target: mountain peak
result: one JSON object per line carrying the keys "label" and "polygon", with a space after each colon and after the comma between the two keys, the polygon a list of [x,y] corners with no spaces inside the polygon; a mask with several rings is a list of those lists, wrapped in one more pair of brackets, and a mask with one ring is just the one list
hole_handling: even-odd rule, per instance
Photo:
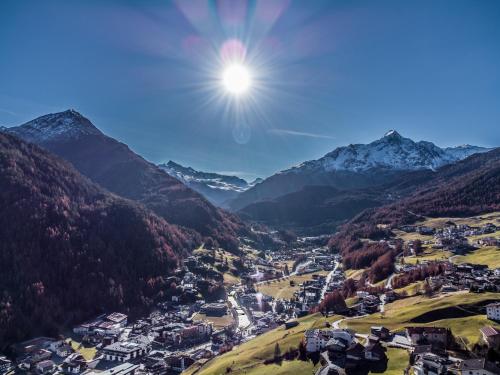
{"label": "mountain peak", "polygon": [[45,142],[54,140],[69,139],[76,139],[86,135],[103,135],[89,120],[74,109],[69,109],[61,112],[44,115],[17,127],[9,128],[7,132],[11,133],[31,142]]}
{"label": "mountain peak", "polygon": [[390,130],[384,134],[384,138],[402,138],[402,137],[396,130],[392,129]]}

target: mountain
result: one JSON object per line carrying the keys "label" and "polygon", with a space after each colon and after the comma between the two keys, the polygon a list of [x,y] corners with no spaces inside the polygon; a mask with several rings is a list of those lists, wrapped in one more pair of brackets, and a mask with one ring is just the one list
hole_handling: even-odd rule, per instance
{"label": "mountain", "polygon": [[234,216],[215,207],[198,193],[187,187],[175,178],[171,177],[160,168],[130,150],[128,146],[102,133],[86,118],[74,110],[69,110],[63,112],[45,115],[20,126],[8,128],[7,132],[23,139],[37,144],[71,162],[81,173],[108,190],[118,195],[141,203],[169,222],[195,230],[203,236],[214,238],[222,245],[232,250],[237,250],[237,234],[245,229],[242,223]]}
{"label": "mountain", "polygon": [[159,165],[159,167],[169,174],[201,194],[211,202],[218,206],[223,206],[227,201],[235,198],[240,193],[247,190],[262,180],[258,179],[250,183],[238,177],[206,172],[198,171],[190,167],[185,167],[170,160],[168,163]]}
{"label": "mountain", "polygon": [[488,152],[473,155],[459,162],[440,168],[433,179],[419,187],[413,194],[392,204],[372,210],[368,210],[354,219],[353,223],[375,222],[396,225],[414,222],[422,216],[438,217],[443,216],[469,216],[491,211],[500,210],[500,147]]}
{"label": "mountain", "polygon": [[423,141],[417,142],[401,136],[397,131],[391,130],[381,138],[368,144],[353,144],[338,148],[319,159],[305,162],[299,165],[275,174],[254,187],[241,194],[230,203],[230,207],[234,210],[240,210],[249,205],[261,201],[266,201],[290,193],[298,191],[307,185],[332,186],[342,190],[346,190],[370,188],[390,183],[399,179],[402,173],[424,171],[433,171],[440,167],[455,162],[475,153],[487,151],[489,149],[468,145],[443,149],[430,142]]}
{"label": "mountain", "polygon": [[[437,171],[435,178],[422,185],[412,194],[405,198],[381,207],[365,210],[347,223],[330,239],[329,245],[333,250],[342,253],[345,268],[370,268],[368,272],[372,282],[385,278],[392,272],[391,267],[386,267],[387,263],[391,263],[394,259],[395,251],[379,240],[393,236],[392,230],[404,224],[411,224],[425,217],[466,217],[500,210],[500,148],[491,151],[473,155],[455,164],[444,166]],[[368,238],[375,241],[362,241]]]}
{"label": "mountain", "polygon": [[0,133],[0,277],[0,347],[27,337],[40,334],[55,336],[63,325],[80,322],[104,311],[126,311],[133,314],[152,306],[167,287],[165,277],[178,265],[180,257],[187,253],[201,240],[192,233],[167,222],[135,202],[119,197],[103,189],[83,176],[68,163],[35,145],[8,134]]}

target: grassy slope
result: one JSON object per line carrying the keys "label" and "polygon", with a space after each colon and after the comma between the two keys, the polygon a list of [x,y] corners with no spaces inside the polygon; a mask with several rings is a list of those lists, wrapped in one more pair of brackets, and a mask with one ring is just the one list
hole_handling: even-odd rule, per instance
{"label": "grassy slope", "polygon": [[[339,315],[325,318],[319,314],[315,314],[299,319],[300,325],[289,330],[286,330],[282,327],[272,330],[249,341],[236,348],[232,351],[220,356],[209,362],[196,373],[200,375],[213,375],[224,374],[227,368],[231,367],[233,375],[243,374],[252,375],[259,375],[264,373],[297,375],[312,373],[315,368],[311,362],[293,361],[284,361],[281,366],[275,365],[264,365],[262,361],[272,358],[274,354],[275,343],[279,343],[282,353],[292,347],[297,347],[307,329],[323,327],[325,322],[331,322],[340,319]],[[187,370],[185,374],[193,374],[198,367],[194,366]]]}
{"label": "grassy slope", "polygon": [[488,265],[489,268],[496,268],[500,267],[500,249],[497,247],[483,247],[485,248],[480,248],[466,255],[453,257],[452,261],[455,263],[466,263],[481,264]]}

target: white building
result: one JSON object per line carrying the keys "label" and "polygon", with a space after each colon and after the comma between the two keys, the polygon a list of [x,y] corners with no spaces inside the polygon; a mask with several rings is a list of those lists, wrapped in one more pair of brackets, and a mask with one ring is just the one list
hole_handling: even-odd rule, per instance
{"label": "white building", "polygon": [[315,329],[305,331],[304,336],[305,334],[306,348],[307,352],[316,352],[321,350],[325,348],[329,340],[333,338],[338,339],[342,339],[346,341],[349,346],[353,341],[353,335],[347,330],[341,329],[337,329],[323,330]]}
{"label": "white building", "polygon": [[118,342],[107,346],[102,350],[106,360],[111,361],[127,362],[132,359],[146,355],[150,351],[150,346],[148,343],[135,340],[136,341]]}
{"label": "white building", "polygon": [[496,302],[498,303],[493,303],[486,306],[487,318],[492,320],[499,321],[500,321],[500,302]]}

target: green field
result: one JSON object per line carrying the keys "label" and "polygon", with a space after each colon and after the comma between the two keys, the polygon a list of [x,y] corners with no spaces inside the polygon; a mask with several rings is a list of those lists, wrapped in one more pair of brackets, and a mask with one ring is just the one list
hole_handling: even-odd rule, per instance
{"label": "green field", "polygon": [[274,353],[275,344],[279,343],[282,353],[286,351],[291,347],[297,347],[303,337],[305,330],[313,328],[321,328],[325,326],[325,322],[332,322],[342,318],[339,316],[334,316],[326,318],[318,314],[313,314],[297,320],[301,323],[296,327],[286,330],[282,327],[267,332],[243,344],[229,352],[215,358],[207,363],[200,369],[195,364],[185,372],[185,374],[214,375],[225,374],[228,368],[231,368],[231,374],[237,374],[258,375],[272,373],[273,375],[278,374],[300,375],[305,374],[312,374],[315,368],[311,362],[305,362],[297,360],[291,361],[283,361],[281,366],[275,365],[263,365],[264,361],[273,357]]}
{"label": "green field", "polygon": [[443,261],[448,259],[452,256],[451,252],[445,250],[433,249],[426,246],[423,253],[417,256],[410,256],[404,257],[404,262],[408,264],[416,264],[418,259],[419,263],[430,261]]}
{"label": "green field", "polygon": [[458,264],[462,263],[466,263],[481,264],[486,265],[490,268],[496,268],[500,267],[500,249],[497,247],[484,247],[476,250],[466,255],[462,256],[456,256],[452,258],[453,262]]}
{"label": "green field", "polygon": [[399,375],[404,374],[404,370],[406,369],[409,364],[409,355],[407,350],[396,348],[387,348],[386,354],[388,358],[387,370],[383,373],[386,375]]}
{"label": "green field", "polygon": [[399,294],[405,292],[408,297],[414,296],[418,294],[419,292],[423,291],[423,289],[425,282],[423,281],[417,281],[419,282],[412,283],[404,287],[396,289],[394,291]]}

